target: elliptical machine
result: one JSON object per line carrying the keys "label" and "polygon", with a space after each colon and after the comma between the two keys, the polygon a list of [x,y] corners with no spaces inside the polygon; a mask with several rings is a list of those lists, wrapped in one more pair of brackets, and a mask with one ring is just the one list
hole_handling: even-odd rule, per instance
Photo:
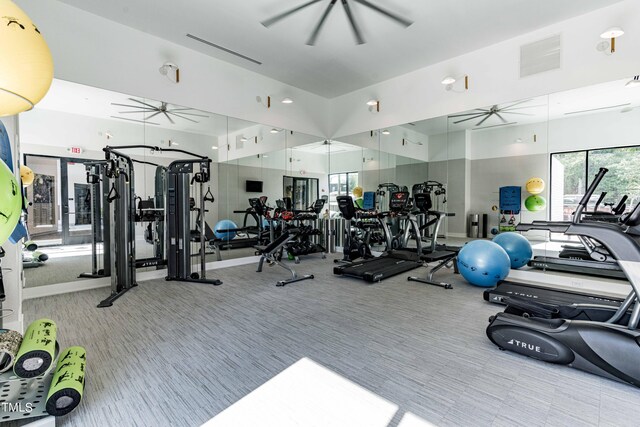
{"label": "elliptical machine", "polygon": [[[524,315],[503,312],[491,317],[486,332],[488,338],[502,350],[507,350],[536,359],[552,363],[566,365],[601,376],[640,387],[640,304],[637,299],[640,294],[640,243],[624,229],[640,225],[640,205],[625,219],[625,228],[607,223],[593,223],[537,221],[531,224],[521,225],[527,229],[544,230],[589,238],[600,243],[616,259],[630,282],[632,289],[626,298],[615,311],[608,307],[598,308],[597,304],[586,307],[566,305],[578,309],[587,309],[612,313],[606,321],[574,320],[558,317],[563,308],[529,301],[524,298],[506,297],[507,311],[511,308],[518,310]],[[580,202],[576,212],[576,218],[585,210],[593,191],[607,170],[601,169],[594,182]]]}
{"label": "elliptical machine", "polygon": [[[343,259],[334,259],[334,263],[350,263],[360,258],[365,259],[372,258],[373,256],[369,245],[364,241],[358,239],[352,229],[352,220],[356,217],[357,213],[355,205],[351,196],[337,196],[336,199],[338,206],[344,220],[344,232],[343,255]],[[377,214],[375,214],[377,219]]]}

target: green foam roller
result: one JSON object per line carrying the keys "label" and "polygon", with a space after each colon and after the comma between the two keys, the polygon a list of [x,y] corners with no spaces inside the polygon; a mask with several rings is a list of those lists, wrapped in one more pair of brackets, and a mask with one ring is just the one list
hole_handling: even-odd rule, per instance
{"label": "green foam roller", "polygon": [[55,372],[53,376],[46,403],[46,410],[48,414],[55,416],[60,416],[65,415],[74,410],[81,401],[84,389],[86,361],[86,351],[83,347],[77,346],[66,348],[60,355]]}
{"label": "green foam roller", "polygon": [[10,370],[13,366],[22,341],[22,336],[19,332],[11,330],[0,329],[0,374]]}
{"label": "green foam roller", "polygon": [[14,372],[16,376],[23,378],[33,378],[44,374],[49,368],[54,360],[56,341],[56,325],[51,319],[39,319],[30,324],[25,333],[16,360],[14,367]]}

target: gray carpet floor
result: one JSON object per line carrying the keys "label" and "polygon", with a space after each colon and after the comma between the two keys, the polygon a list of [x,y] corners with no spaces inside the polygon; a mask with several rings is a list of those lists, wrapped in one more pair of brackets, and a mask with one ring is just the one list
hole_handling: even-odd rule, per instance
{"label": "gray carpet floor", "polygon": [[[84,345],[88,353],[87,383],[83,403],[71,414],[58,420],[58,426],[198,426],[303,357],[308,357],[401,407],[392,423],[395,427],[406,410],[438,426],[637,426],[640,390],[565,367],[546,364],[499,350],[484,336],[487,320],[501,308],[482,301],[482,290],[457,281],[453,291],[407,281],[405,274],[374,285],[333,275],[331,260],[314,256],[303,260],[297,267],[300,273],[314,273],[317,278],[276,288],[274,282],[287,276],[279,267],[266,267],[262,274],[255,273],[255,264],[214,271],[208,275],[225,281],[219,287],[156,280],[142,283],[106,310],[94,307],[108,292],[102,289],[24,301],[25,322],[48,315],[58,323],[58,338],[62,346]],[[425,268],[413,272],[425,275]]]}

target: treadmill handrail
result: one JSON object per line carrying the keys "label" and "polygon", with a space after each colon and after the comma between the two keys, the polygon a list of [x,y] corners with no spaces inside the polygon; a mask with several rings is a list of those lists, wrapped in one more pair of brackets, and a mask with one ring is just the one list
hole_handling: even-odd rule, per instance
{"label": "treadmill handrail", "polygon": [[579,204],[574,213],[573,222],[576,223],[580,223],[580,220],[582,213],[587,207],[588,202],[598,186],[604,177],[604,175],[608,172],[608,168],[600,168],[594,179],[583,196],[579,203]]}

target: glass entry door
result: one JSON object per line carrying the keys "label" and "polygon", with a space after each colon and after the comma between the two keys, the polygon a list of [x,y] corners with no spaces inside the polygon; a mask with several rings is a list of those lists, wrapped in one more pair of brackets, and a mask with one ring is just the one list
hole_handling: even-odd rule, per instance
{"label": "glass entry door", "polygon": [[91,197],[86,179],[86,168],[83,160],[30,155],[25,155],[25,162],[34,172],[35,177],[33,186],[27,187],[27,199],[32,203],[28,208],[27,226],[31,239],[41,246],[82,244],[91,242]]}
{"label": "glass entry door", "polygon": [[62,177],[61,206],[62,234],[63,244],[67,245],[72,244],[82,244],[91,242],[91,200],[90,185],[87,183],[85,163],[73,161],[66,159],[61,159],[61,173]]}
{"label": "glass entry door", "polygon": [[291,197],[292,201],[292,208],[295,210],[304,210],[311,205],[318,199],[319,189],[319,180],[316,178],[302,178],[285,176],[283,179],[283,193],[285,197]]}

